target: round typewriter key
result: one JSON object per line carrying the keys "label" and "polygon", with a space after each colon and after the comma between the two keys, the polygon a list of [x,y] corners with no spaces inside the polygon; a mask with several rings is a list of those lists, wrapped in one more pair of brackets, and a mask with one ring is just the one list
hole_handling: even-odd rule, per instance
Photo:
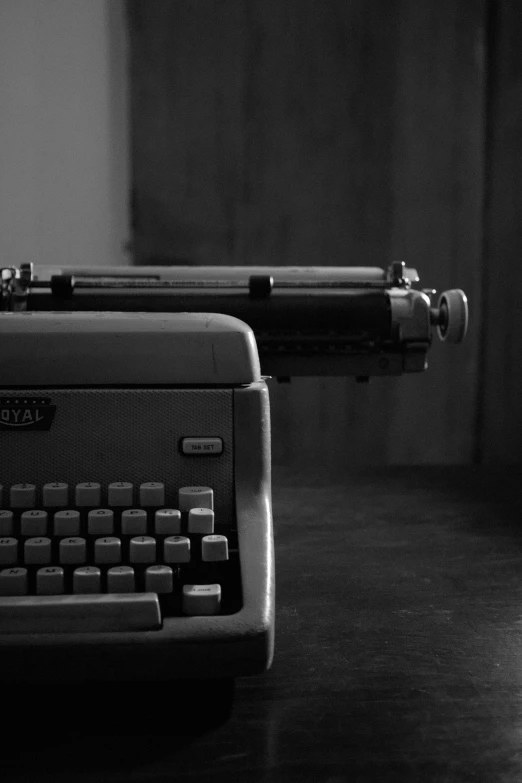
{"label": "round typewriter key", "polygon": [[219,613],[221,605],[221,588],[219,584],[197,585],[188,584],[183,586],[182,595],[182,609],[184,614],[191,615],[213,615]]}
{"label": "round typewriter key", "polygon": [[170,593],[173,591],[173,571],[169,566],[163,565],[154,565],[147,568],[145,572],[145,592]]}
{"label": "round typewriter key", "polygon": [[83,482],[76,485],[75,498],[76,506],[81,507],[92,507],[99,506],[101,501],[101,485],[97,482]]}
{"label": "round typewriter key", "polygon": [[48,515],[46,511],[42,510],[34,509],[22,512],[20,523],[21,536],[45,536],[47,532],[47,523]]}
{"label": "round typewriter key", "polygon": [[196,534],[209,535],[214,532],[214,512],[209,508],[191,508],[188,514],[188,534]]}
{"label": "round typewriter key", "polygon": [[94,547],[94,562],[98,565],[105,564],[109,564],[113,565],[121,562],[121,540],[116,537],[103,537],[95,540]]}
{"label": "round typewriter key", "polygon": [[114,531],[114,512],[109,509],[93,509],[88,512],[88,531],[89,535],[112,535]]}
{"label": "round typewriter key", "polygon": [[201,508],[201,507],[213,509],[213,492],[212,488],[203,486],[187,486],[179,489],[179,499],[178,506],[181,512],[186,512],[193,508]]}
{"label": "round typewriter key", "polygon": [[108,505],[112,507],[128,507],[133,505],[133,485],[129,482],[114,482],[108,485]]}
{"label": "round typewriter key", "polygon": [[79,537],[68,537],[62,539],[59,544],[59,560],[61,564],[68,565],[77,565],[84,564],[86,560],[86,539]]}
{"label": "round typewriter key", "polygon": [[121,520],[121,535],[146,535],[147,531],[147,512],[143,509],[127,509],[122,511]]}
{"label": "round typewriter key", "polygon": [[156,540],[152,537],[143,535],[135,537],[130,540],[129,553],[129,561],[132,563],[154,563],[156,559]]}
{"label": "round typewriter key", "polygon": [[191,545],[190,538],[183,536],[170,536],[164,540],[164,561],[167,563],[178,564],[190,562],[191,558],[190,543]]}
{"label": "round typewriter key", "polygon": [[82,594],[101,593],[101,573],[99,568],[91,566],[83,566],[76,569],[73,574],[73,592],[77,594]]}
{"label": "round typewriter key", "polygon": [[28,592],[28,573],[26,568],[14,567],[0,571],[0,596],[26,595]]}
{"label": "round typewriter key", "polygon": [[207,562],[222,562],[228,560],[228,541],[225,535],[209,535],[203,537],[201,543],[202,561]]}
{"label": "round typewriter key", "polygon": [[10,504],[12,508],[34,508],[36,501],[36,488],[35,484],[23,483],[12,485],[10,492]]}
{"label": "round typewriter key", "polygon": [[154,507],[163,506],[165,502],[165,488],[163,482],[151,482],[142,483],[140,486],[140,505],[145,507],[150,506]]}
{"label": "round typewriter key", "polygon": [[80,512],[73,509],[69,509],[56,512],[54,516],[53,524],[55,536],[77,536],[80,532]]}
{"label": "round typewriter key", "polygon": [[162,509],[155,512],[155,533],[158,535],[178,535],[181,531],[181,512],[176,509]]}
{"label": "round typewriter key", "polygon": [[43,505],[50,508],[59,507],[64,507],[68,505],[68,484],[63,482],[53,482],[44,484],[42,493]]}
{"label": "round typewriter key", "polygon": [[107,574],[107,593],[127,593],[136,591],[135,578],[135,573],[133,568],[128,566],[116,566],[108,569]]}
{"label": "round typewriter key", "polygon": [[54,566],[47,566],[49,567],[39,569],[36,574],[36,591],[37,595],[58,595],[64,593],[64,573],[63,568]]}
{"label": "round typewriter key", "polygon": [[51,539],[47,537],[33,537],[26,540],[24,544],[24,564],[39,564],[43,565],[50,564],[51,560]]}

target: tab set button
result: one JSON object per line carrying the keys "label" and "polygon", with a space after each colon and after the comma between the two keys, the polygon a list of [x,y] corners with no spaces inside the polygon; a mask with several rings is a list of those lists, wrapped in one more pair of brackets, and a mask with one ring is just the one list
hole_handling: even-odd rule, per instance
{"label": "tab set button", "polygon": [[215,437],[186,437],[182,439],[182,450],[183,454],[197,456],[208,456],[221,454],[223,450],[223,442],[221,438]]}

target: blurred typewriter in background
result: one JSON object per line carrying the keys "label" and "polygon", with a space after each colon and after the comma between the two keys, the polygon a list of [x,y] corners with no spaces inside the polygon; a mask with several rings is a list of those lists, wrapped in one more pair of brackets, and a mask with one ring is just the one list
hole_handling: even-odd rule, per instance
{"label": "blurred typewriter in background", "polygon": [[269,667],[273,656],[275,587],[270,480],[270,420],[266,376],[349,375],[358,379],[423,371],[435,330],[443,341],[458,343],[465,337],[468,317],[466,297],[461,290],[447,291],[432,305],[432,291],[418,290],[418,274],[399,261],[387,269],[356,267],[166,267],[33,270],[32,265],[1,269],[0,344],[0,671],[11,679],[231,677],[259,672]]}
{"label": "blurred typewriter in background", "polygon": [[418,271],[396,261],[387,269],[368,267],[197,267],[192,266],[111,268],[42,268],[35,272],[31,264],[2,270],[1,310],[187,312],[215,312],[235,316],[249,325],[255,334],[263,374],[277,377],[342,375],[362,378],[424,371],[434,328],[443,341],[459,343],[466,333],[468,319],[467,300],[462,290],[445,291],[435,307],[431,300],[435,292],[429,289],[419,290]]}

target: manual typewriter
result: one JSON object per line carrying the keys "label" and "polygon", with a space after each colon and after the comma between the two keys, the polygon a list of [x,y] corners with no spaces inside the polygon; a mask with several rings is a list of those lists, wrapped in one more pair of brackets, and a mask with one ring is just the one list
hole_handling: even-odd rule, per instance
{"label": "manual typewriter", "polygon": [[386,270],[374,268],[196,267],[33,270],[32,266],[1,269],[0,344],[0,670],[15,678],[231,677],[259,672],[271,666],[274,643],[274,570],[270,481],[270,423],[266,376],[352,375],[359,379],[424,371],[434,328],[443,340],[461,342],[467,329],[467,302],[462,290],[446,291],[433,307],[430,292],[418,290],[417,273],[398,262]]}

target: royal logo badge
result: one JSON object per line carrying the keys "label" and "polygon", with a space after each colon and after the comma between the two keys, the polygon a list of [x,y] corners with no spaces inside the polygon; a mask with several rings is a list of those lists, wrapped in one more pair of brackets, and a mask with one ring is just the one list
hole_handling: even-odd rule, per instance
{"label": "royal logo badge", "polygon": [[56,406],[51,404],[50,398],[0,397],[0,430],[49,430],[52,424],[56,410]]}

